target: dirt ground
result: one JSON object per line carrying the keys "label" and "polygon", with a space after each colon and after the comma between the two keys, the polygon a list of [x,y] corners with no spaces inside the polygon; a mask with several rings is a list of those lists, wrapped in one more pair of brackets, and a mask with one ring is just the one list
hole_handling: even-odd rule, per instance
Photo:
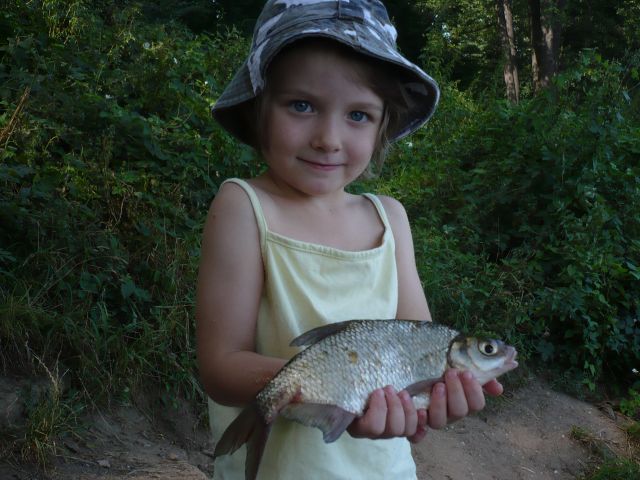
{"label": "dirt ground", "polygon": [[[621,427],[623,419],[597,407],[553,390],[540,379],[531,379],[526,385],[506,394],[500,399],[490,399],[487,410],[452,425],[445,430],[430,432],[426,440],[413,448],[419,479],[448,480],[468,479],[479,480],[558,480],[578,478],[598,457],[611,452],[624,453],[629,447]],[[213,470],[212,457],[213,448],[201,415],[185,407],[170,410],[168,415],[153,418],[132,407],[120,407],[111,412],[94,414],[85,421],[86,429],[80,436],[62,441],[59,455],[47,471],[40,471],[32,465],[22,465],[0,458],[0,480],[113,480],[117,479],[200,480],[210,478]],[[578,426],[582,435],[574,434]]]}

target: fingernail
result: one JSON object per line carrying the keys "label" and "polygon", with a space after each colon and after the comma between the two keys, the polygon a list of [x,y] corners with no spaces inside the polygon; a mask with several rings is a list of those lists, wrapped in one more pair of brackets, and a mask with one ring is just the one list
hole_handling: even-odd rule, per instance
{"label": "fingernail", "polygon": [[393,386],[392,385],[388,385],[390,386],[385,387],[385,390],[390,394],[395,394],[396,392]]}
{"label": "fingernail", "polygon": [[462,376],[464,380],[471,380],[475,377],[473,375],[470,371],[466,371],[462,373]]}
{"label": "fingernail", "polygon": [[453,369],[446,371],[446,377],[451,380],[455,379],[458,375],[459,372],[457,370]]}
{"label": "fingernail", "polygon": [[445,385],[441,383],[439,383],[435,385],[432,395],[433,394],[439,396],[444,396],[445,392]]}
{"label": "fingernail", "polygon": [[411,397],[406,390],[402,390],[399,394],[402,400],[406,401],[410,401],[411,399]]}

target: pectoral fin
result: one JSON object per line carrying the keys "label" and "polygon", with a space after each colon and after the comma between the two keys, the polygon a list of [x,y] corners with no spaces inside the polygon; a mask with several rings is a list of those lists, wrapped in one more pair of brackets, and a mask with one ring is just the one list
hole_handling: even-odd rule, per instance
{"label": "pectoral fin", "polygon": [[441,376],[440,378],[429,379],[420,381],[406,387],[405,389],[412,397],[413,402],[416,409],[427,409],[430,403],[430,393],[434,384],[444,380]]}
{"label": "pectoral fin", "polygon": [[286,418],[300,423],[307,426],[319,428],[323,433],[323,438],[326,443],[330,443],[338,439],[355,418],[355,414],[347,411],[337,406],[333,405],[306,403],[293,403],[285,406],[279,413]]}
{"label": "pectoral fin", "polygon": [[416,409],[426,409],[429,407],[430,401],[430,394],[423,392],[413,397],[412,396],[413,403]]}
{"label": "pectoral fin", "polygon": [[429,394],[433,385],[439,382],[443,382],[443,377],[438,377],[440,378],[435,378],[423,380],[410,385],[404,388],[412,397],[420,395],[425,393]]}

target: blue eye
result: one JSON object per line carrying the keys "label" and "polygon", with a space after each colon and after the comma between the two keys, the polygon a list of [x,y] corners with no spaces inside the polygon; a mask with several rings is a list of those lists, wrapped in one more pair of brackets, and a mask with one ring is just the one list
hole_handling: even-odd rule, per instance
{"label": "blue eye", "polygon": [[295,111],[301,113],[306,113],[311,112],[312,108],[309,102],[303,101],[295,101],[291,102],[291,108]]}
{"label": "blue eye", "polygon": [[349,118],[352,120],[356,122],[362,122],[368,120],[368,116],[369,115],[364,112],[360,111],[354,111],[349,113]]}

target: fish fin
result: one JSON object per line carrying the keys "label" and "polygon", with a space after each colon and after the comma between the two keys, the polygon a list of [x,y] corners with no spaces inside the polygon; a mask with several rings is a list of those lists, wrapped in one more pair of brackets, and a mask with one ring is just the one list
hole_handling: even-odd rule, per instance
{"label": "fish fin", "polygon": [[425,392],[422,392],[412,397],[413,403],[416,409],[427,409],[430,403],[430,394]]}
{"label": "fish fin", "polygon": [[245,475],[247,480],[252,480],[256,478],[259,465],[270,430],[270,425],[265,424],[255,404],[250,404],[235,418],[223,433],[214,450],[213,458],[233,453],[244,444],[247,443],[247,453],[245,467]]}
{"label": "fish fin", "polygon": [[340,332],[347,328],[355,320],[347,320],[349,321],[338,322],[325,325],[312,329],[302,334],[291,341],[290,346],[305,346],[313,344],[329,336]]}
{"label": "fish fin", "polygon": [[213,458],[233,453],[244,444],[248,442],[257,424],[262,422],[255,404],[251,404],[244,408],[241,412],[228,426],[217,443],[215,448]]}
{"label": "fish fin", "polygon": [[416,396],[425,393],[425,392],[430,393],[431,387],[436,383],[443,381],[443,377],[438,377],[440,378],[435,378],[424,380],[419,381],[404,388],[411,396]]}
{"label": "fish fin", "polygon": [[326,443],[330,443],[338,439],[355,418],[356,414],[345,410],[335,405],[304,403],[293,403],[285,406],[279,413],[284,417],[298,422],[307,426],[319,428],[323,433],[323,438]]}
{"label": "fish fin", "polygon": [[247,443],[247,451],[245,463],[245,480],[255,480],[257,477],[258,470],[261,460],[271,428],[271,424],[266,424],[260,420],[256,425]]}

